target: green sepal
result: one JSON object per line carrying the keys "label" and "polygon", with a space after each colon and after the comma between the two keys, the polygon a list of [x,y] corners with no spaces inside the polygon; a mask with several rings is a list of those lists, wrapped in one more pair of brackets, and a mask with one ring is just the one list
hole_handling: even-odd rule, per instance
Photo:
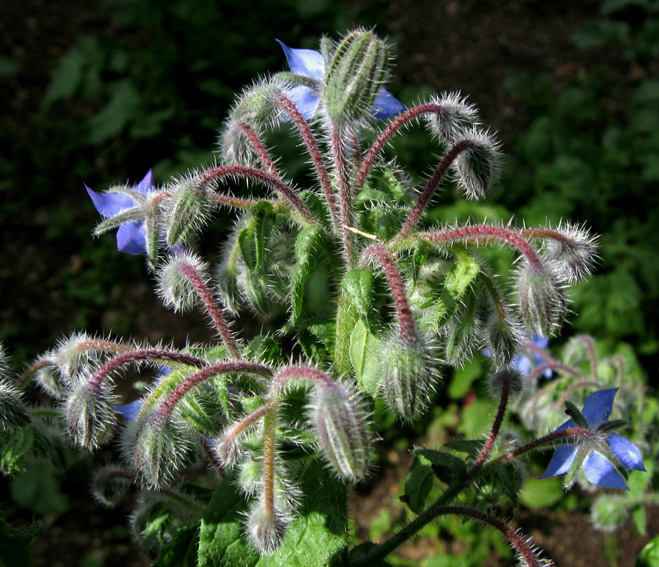
{"label": "green sepal", "polygon": [[368,317],[373,305],[373,274],[367,270],[352,269],[348,271],[344,277],[342,284],[342,289],[344,293],[344,297],[349,301],[359,315],[364,318]]}
{"label": "green sepal", "polygon": [[575,422],[576,426],[581,428],[588,429],[590,428],[590,425],[579,409],[570,401],[566,399],[565,404],[566,409],[565,413]]}
{"label": "green sepal", "polygon": [[349,355],[359,387],[374,397],[377,396],[380,390],[380,381],[382,377],[381,370],[381,352],[384,342],[372,333],[361,318],[355,325],[350,337]]}
{"label": "green sepal", "polygon": [[636,560],[635,567],[656,567],[659,563],[659,535],[657,535],[645,545],[639,554]]}
{"label": "green sepal", "polygon": [[190,238],[202,225],[210,213],[211,203],[204,188],[196,186],[195,180],[190,179],[182,182],[173,188],[175,192],[168,207],[166,236],[167,246],[172,247],[187,242]]}
{"label": "green sepal", "polygon": [[154,215],[148,215],[145,219],[145,241],[147,258],[151,267],[155,267],[160,246],[160,228],[157,217]]}
{"label": "green sepal", "polygon": [[253,274],[257,272],[262,268],[265,257],[269,239],[272,234],[275,224],[275,216],[274,209],[271,203],[267,201],[258,201],[251,210],[251,217],[246,227],[241,230],[238,237],[238,241],[244,262],[248,270]]}
{"label": "green sepal", "polygon": [[142,206],[138,206],[125,209],[117,214],[102,221],[94,228],[93,233],[96,237],[106,232],[118,228],[124,223],[144,220],[145,216],[144,210]]}

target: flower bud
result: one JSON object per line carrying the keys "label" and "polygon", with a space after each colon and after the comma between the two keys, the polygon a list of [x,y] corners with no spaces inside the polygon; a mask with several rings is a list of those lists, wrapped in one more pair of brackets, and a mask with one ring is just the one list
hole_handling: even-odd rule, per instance
{"label": "flower bud", "polygon": [[359,407],[359,403],[339,384],[335,383],[328,386],[319,386],[315,392],[315,399],[311,407],[310,421],[314,430],[318,436],[320,446],[326,458],[342,479],[354,483],[365,477],[368,470],[370,444],[366,425],[367,419]]}
{"label": "flower bud", "polygon": [[553,264],[557,273],[565,280],[570,283],[574,283],[589,276],[596,256],[596,238],[591,238],[586,229],[575,225],[567,224],[559,227],[555,230],[563,235],[563,239],[548,238],[544,242],[543,257]]}
{"label": "flower bud", "polygon": [[[490,133],[475,129],[464,137],[464,143],[470,144],[467,148],[459,153],[452,165],[457,174],[457,181],[467,198],[474,199],[482,198],[496,180],[498,176],[501,157],[498,143]],[[461,140],[455,143],[460,144]]]}
{"label": "flower bud", "polygon": [[404,336],[398,335],[386,342],[382,355],[382,391],[389,407],[398,417],[405,421],[412,421],[421,416],[429,404],[430,394],[434,388],[436,379],[436,372],[431,363],[431,359],[428,348],[417,336]]}
{"label": "flower bud", "polygon": [[27,408],[22,401],[18,389],[12,384],[4,376],[0,375],[0,430],[4,431],[10,427],[21,427],[31,421]]}
{"label": "flower bud", "polygon": [[167,245],[171,248],[186,242],[205,225],[210,215],[213,205],[210,196],[210,189],[199,185],[194,177],[179,180],[170,190],[172,197],[167,200],[166,227],[166,237]]}
{"label": "flower bud", "polygon": [[263,503],[257,503],[250,512],[248,522],[248,531],[250,538],[253,543],[261,553],[266,554],[274,552],[281,542],[286,531],[287,523],[284,517],[276,508],[271,512],[268,511]]}
{"label": "flower bud", "polygon": [[257,84],[245,90],[231,112],[229,122],[244,123],[254,127],[271,125],[275,124],[281,117],[281,111],[277,103],[277,96],[289,88],[288,82],[279,78],[274,77],[268,80]]}
{"label": "flower bud", "polygon": [[83,448],[91,450],[98,447],[109,438],[116,420],[116,414],[113,408],[114,404],[102,385],[100,390],[87,382],[81,384],[71,392],[65,404],[65,411],[69,433],[75,444]]}
{"label": "flower bud", "polygon": [[562,287],[548,267],[543,265],[535,266],[526,264],[520,268],[518,274],[519,304],[521,313],[525,326],[529,332],[538,334],[547,337],[558,331],[562,323],[566,310],[566,303]]}
{"label": "flower bud", "polygon": [[501,398],[504,388],[504,382],[507,382],[508,397],[513,398],[520,394],[524,386],[522,376],[518,371],[511,369],[505,369],[490,376],[489,381],[489,389],[491,397],[495,398]]}
{"label": "flower bud", "polygon": [[493,365],[496,370],[503,370],[513,359],[522,342],[522,335],[519,329],[518,325],[511,323],[512,314],[506,314],[506,320],[494,315],[492,319],[486,327],[486,333],[485,337],[490,355]]}
{"label": "flower bud", "polygon": [[160,266],[157,276],[157,290],[164,304],[176,311],[184,312],[193,308],[198,300],[198,296],[192,283],[183,270],[185,265],[190,266],[205,282],[207,266],[198,256],[190,253],[177,253],[169,257],[166,264]]}
{"label": "flower bud", "polygon": [[445,108],[443,112],[430,114],[427,119],[429,129],[443,142],[452,145],[460,139],[464,138],[468,133],[473,131],[473,128],[479,124],[479,120],[476,108],[472,105],[467,103],[466,97],[461,97],[460,93],[442,93],[442,95],[431,101]]}
{"label": "flower bud", "polygon": [[236,466],[243,452],[239,443],[236,435],[231,435],[231,428],[229,431],[220,436],[215,446],[215,454],[224,466],[230,469]]}
{"label": "flower bud", "polygon": [[359,119],[366,115],[374,104],[375,98],[387,75],[388,54],[386,44],[371,31],[356,30],[345,37],[337,47],[326,74],[322,97],[327,112],[333,121],[342,122]]}
{"label": "flower bud", "polygon": [[126,495],[132,483],[131,474],[115,465],[111,465],[100,468],[94,473],[92,481],[92,492],[95,498],[102,504],[110,508],[118,506]]}

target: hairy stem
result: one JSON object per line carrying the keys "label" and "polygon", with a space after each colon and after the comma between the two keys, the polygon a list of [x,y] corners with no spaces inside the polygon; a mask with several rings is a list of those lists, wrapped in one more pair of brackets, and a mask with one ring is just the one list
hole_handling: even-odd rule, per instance
{"label": "hairy stem", "polygon": [[332,126],[331,137],[331,146],[335,169],[338,181],[340,213],[340,230],[343,242],[343,246],[345,259],[348,270],[352,265],[352,233],[348,228],[352,226],[351,213],[351,197],[344,143],[341,137],[340,127],[336,124]]}

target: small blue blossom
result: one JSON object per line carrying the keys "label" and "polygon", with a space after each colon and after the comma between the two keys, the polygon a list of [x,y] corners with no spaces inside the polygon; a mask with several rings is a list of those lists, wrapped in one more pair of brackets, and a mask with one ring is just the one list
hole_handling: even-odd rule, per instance
{"label": "small blue blossom", "polygon": [[[608,458],[601,451],[612,454],[623,467],[631,470],[646,471],[641,453],[637,446],[624,437],[616,433],[609,433],[605,438],[607,448],[594,442],[587,442],[583,444],[565,445],[559,446],[554,454],[547,470],[541,478],[546,478],[567,473],[576,461],[583,464],[583,470],[588,481],[605,488],[629,490],[625,480]],[[589,429],[594,433],[598,433],[598,429],[608,420],[618,388],[597,391],[587,397],[584,403],[582,414],[588,423]],[[560,426],[556,431],[562,431],[570,428],[577,427],[574,420],[570,419]]]}
{"label": "small blue blossom", "polygon": [[[275,40],[282,46],[291,72],[316,80],[320,83],[323,79],[325,74],[325,62],[321,53],[315,50],[290,48],[281,41]],[[306,86],[299,85],[289,90],[288,95],[305,119],[311,119],[316,112],[320,99],[320,93]],[[386,89],[381,88],[376,96],[371,113],[373,117],[379,120],[385,119],[395,116],[405,110],[405,106],[399,101]]]}
{"label": "small blue blossom", "polygon": [[[127,222],[121,225],[116,233],[118,251],[134,255],[138,255],[146,252],[146,229],[144,220]],[[137,206],[136,201],[129,195],[122,193],[98,193],[84,185],[94,205],[99,213],[106,218],[112,217],[125,210]],[[132,191],[145,195],[154,186],[152,172],[150,169],[140,183],[132,187]]]}
{"label": "small blue blossom", "polygon": [[144,398],[140,398],[132,402],[125,404],[115,406],[115,409],[123,416],[126,421],[130,422],[134,421],[137,415],[141,409],[144,403]]}

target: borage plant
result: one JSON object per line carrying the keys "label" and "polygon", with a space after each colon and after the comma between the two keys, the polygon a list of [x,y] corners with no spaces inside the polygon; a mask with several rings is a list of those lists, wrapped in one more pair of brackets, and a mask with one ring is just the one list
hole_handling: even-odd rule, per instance
{"label": "borage plant", "polygon": [[[560,474],[578,460],[586,471],[604,470],[601,460],[620,458],[623,443],[588,399],[583,414],[571,406],[571,420],[556,432],[492,458],[509,399],[519,380],[517,370],[509,369],[523,341],[523,329],[546,336],[557,333],[567,310],[565,288],[590,273],[595,240],[581,227],[568,224],[533,228],[481,224],[429,225],[424,214],[438,187],[450,177],[470,200],[483,197],[496,179],[501,151],[493,135],[481,126],[475,109],[457,94],[444,94],[407,109],[385,89],[390,61],[387,45],[371,31],[356,30],[335,43],[323,38],[320,52],[283,46],[291,70],[260,80],[241,94],[221,131],[217,164],[156,187],[150,172],[137,186],[117,185],[101,194],[87,189],[103,219],[95,234],[117,229],[118,249],[130,253],[145,253],[164,304],[180,312],[197,307],[208,316],[220,339],[215,346],[192,345],[182,349],[78,334],[64,340],[27,370],[21,384],[33,379],[58,401],[60,415],[28,413],[17,387],[3,377],[3,447],[9,447],[12,433],[48,418],[49,433],[62,425],[75,446],[91,452],[118,434],[123,463],[105,467],[94,476],[94,492],[103,503],[114,505],[133,484],[141,490],[132,522],[136,534],[159,556],[158,565],[242,566],[291,565],[382,565],[387,555],[431,520],[443,515],[459,515],[502,531],[525,566],[543,563],[527,540],[488,509],[494,503],[473,497],[484,483],[500,482],[514,500],[520,484],[515,459],[534,447],[564,443],[548,474]],[[351,549],[346,487],[368,478],[377,434],[370,414],[378,399],[402,422],[415,422],[433,405],[442,367],[463,364],[474,352],[488,348],[501,401],[489,436],[465,454],[450,448],[424,453],[444,488],[433,504],[410,503],[417,517],[382,544],[365,543]],[[442,155],[428,179],[417,189],[395,159],[385,157],[387,143],[410,124],[425,123]],[[286,125],[294,132],[309,160],[311,181],[305,189],[296,186],[268,147],[268,132]],[[210,266],[192,250],[200,231],[223,206],[239,213],[218,265]],[[518,251],[518,263],[511,281],[499,280],[476,251],[478,246],[505,245]],[[118,398],[114,383],[131,368],[158,370],[141,399],[128,404]],[[237,333],[226,317],[246,309],[260,316],[267,331],[250,339]],[[247,183],[265,188],[238,196],[230,191]],[[199,475],[204,463],[211,473]]]}

